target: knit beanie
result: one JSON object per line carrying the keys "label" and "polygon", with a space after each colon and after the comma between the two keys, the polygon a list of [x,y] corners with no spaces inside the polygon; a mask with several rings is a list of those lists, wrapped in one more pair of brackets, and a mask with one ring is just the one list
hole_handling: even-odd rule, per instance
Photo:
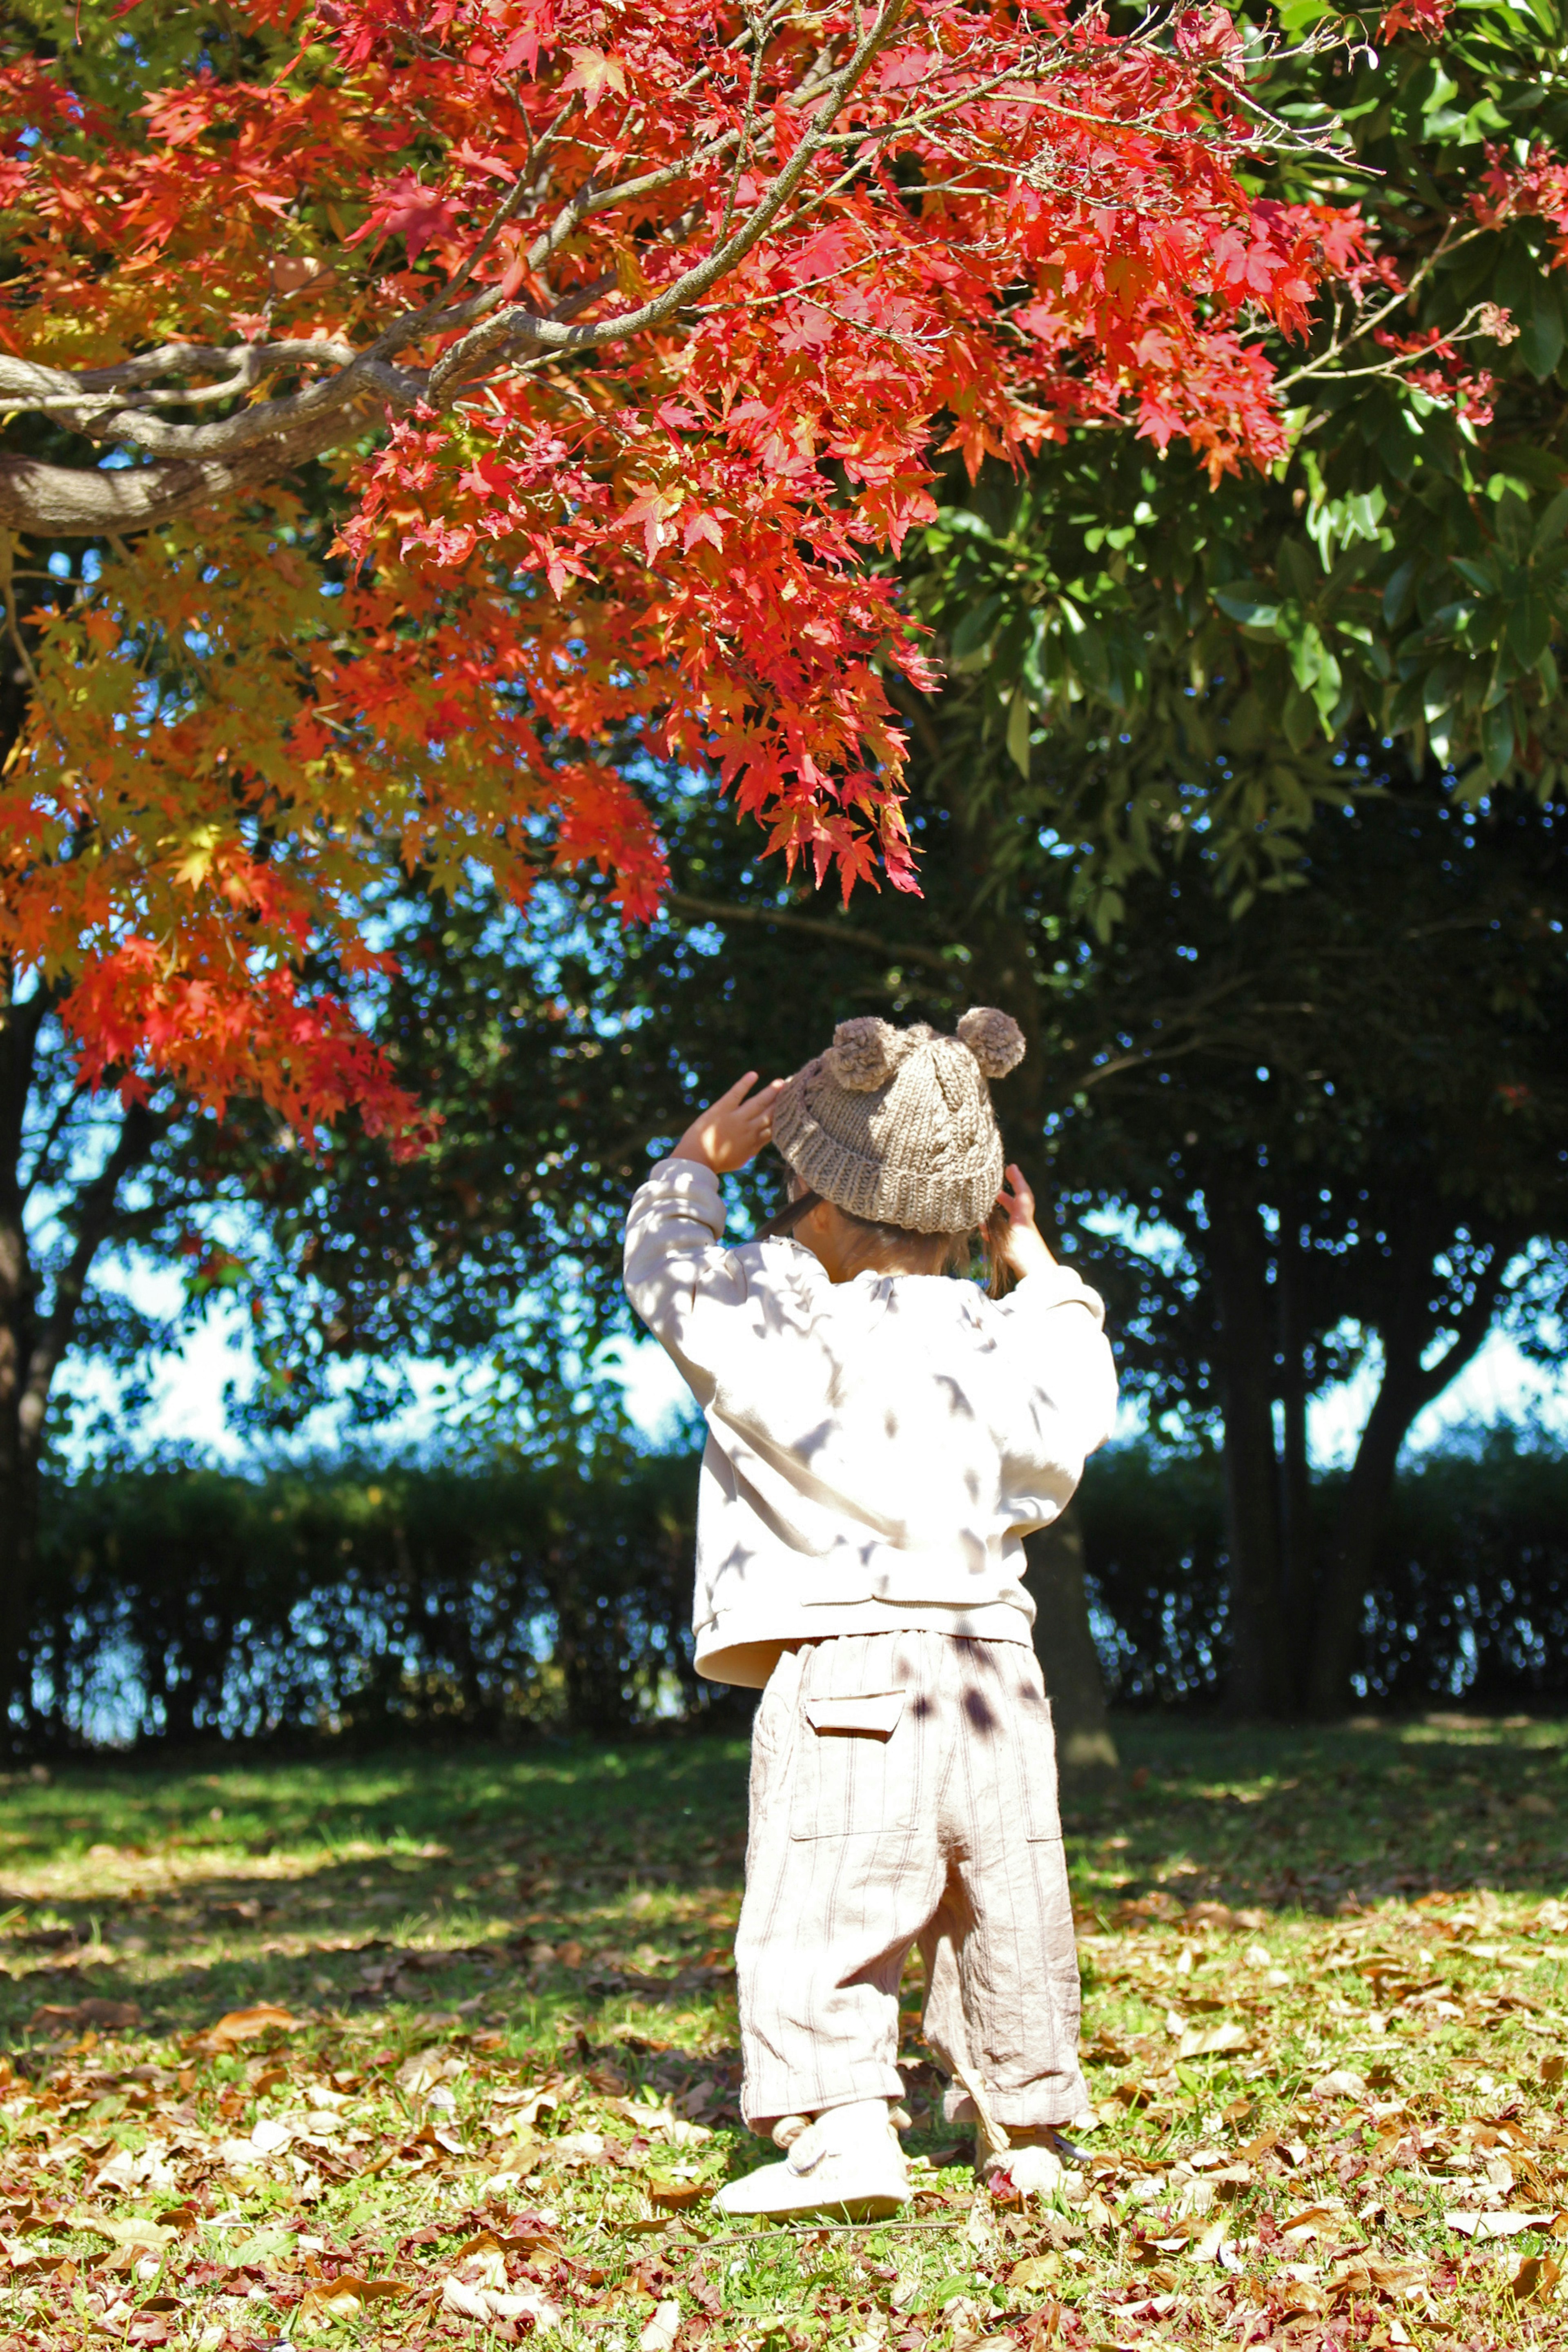
{"label": "knit beanie", "polygon": [[977,1007],[963,1013],[952,1037],[921,1024],[900,1030],[872,1015],[840,1022],[829,1049],[794,1075],[777,1098],[772,1113],[772,1139],[805,1184],[853,1216],[922,1233],[957,1234],[973,1230],[987,1218],[1000,1193],[1005,1160],[986,1082],[1014,1069],[1026,1049],[1018,1025],[999,1009]]}

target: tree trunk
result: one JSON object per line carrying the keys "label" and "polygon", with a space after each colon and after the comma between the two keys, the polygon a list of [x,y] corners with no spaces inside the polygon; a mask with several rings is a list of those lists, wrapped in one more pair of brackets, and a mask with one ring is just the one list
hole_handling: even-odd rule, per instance
{"label": "tree trunk", "polygon": [[1342,1712],[1351,1703],[1365,1602],[1374,1571],[1377,1547],[1403,1444],[1417,1414],[1438,1397],[1479,1348],[1491,1324],[1514,1240],[1500,1235],[1493,1238],[1489,1262],[1475,1282],[1470,1297],[1453,1320],[1454,1338],[1436,1362],[1425,1368],[1421,1360],[1433,1335],[1433,1318],[1427,1305],[1436,1250],[1452,1240],[1452,1234],[1434,1235],[1428,1223],[1413,1222],[1393,1310],[1384,1335],[1384,1374],[1356,1453],[1324,1556],[1309,1664],[1308,1696],[1313,1714],[1329,1718]]}
{"label": "tree trunk", "polygon": [[1059,1770],[1068,1785],[1093,1783],[1117,1769],[1119,1759],[1107,1714],[1100,1661],[1089,1629],[1081,1533],[1073,1512],[1026,1538],[1029,1586],[1037,1606],[1033,1638],[1051,1704]]}
{"label": "tree trunk", "polygon": [[[1059,1769],[1068,1783],[1090,1784],[1117,1769],[1119,1759],[1109,1723],[1100,1664],[1089,1624],[1080,1530],[1071,1512],[1026,1540],[1030,1585],[1037,1608],[1033,1637],[1052,1706]],[[1016,1019],[1026,1042],[1025,1058],[999,1087],[995,1106],[1010,1150],[1038,1193],[1040,1219],[1049,1240],[1054,1221],[1041,1151],[1047,1106],[1039,984],[1030,931],[1000,892],[968,926],[973,1002],[994,1003]],[[977,871],[996,870],[993,814],[988,805],[972,806],[956,785],[950,793],[950,807],[963,837],[963,854]]]}
{"label": "tree trunk", "polygon": [[1224,1423],[1224,1459],[1230,1577],[1231,1650],[1227,1696],[1236,1714],[1278,1718],[1291,1715],[1299,1702],[1281,1554],[1279,1475],[1272,1395],[1276,1379],[1274,1318],[1267,1278],[1268,1247],[1254,1203],[1246,1198],[1206,1187],[1209,1224],[1205,1244],[1216,1308],[1215,1360]]}
{"label": "tree trunk", "polygon": [[19,1164],[37,1024],[31,1006],[12,1003],[8,973],[0,966],[0,1734],[7,1735],[11,1709],[19,1696],[27,1711],[26,1647],[37,1569],[39,1462],[37,1428],[29,1428],[29,1385],[37,1339],[36,1285],[24,1223],[24,1202]]}
{"label": "tree trunk", "polygon": [[114,1231],[125,1177],[144,1163],[168,1122],[139,1103],[128,1108],[107,1160],[60,1213],[71,1243],[55,1276],[47,1312],[41,1312],[24,1215],[32,1176],[22,1165],[27,1106],[36,1082],[39,1031],[56,999],[53,992],[41,985],[24,1002],[15,1000],[13,972],[0,961],[0,1744],[6,1740],[16,1703],[31,1715],[29,1652],[39,1573],[40,1464],[48,1400],[54,1379],[72,1340],[95,1259]]}
{"label": "tree trunk", "polygon": [[1306,1335],[1310,1326],[1306,1293],[1310,1269],[1302,1244],[1299,1213],[1288,1208],[1283,1213],[1276,1257],[1278,1305],[1278,1376],[1282,1402],[1282,1441],[1278,1476],[1279,1540],[1284,1615],[1293,1668],[1297,1675],[1310,1639],[1316,1578],[1316,1529],[1307,1432]]}

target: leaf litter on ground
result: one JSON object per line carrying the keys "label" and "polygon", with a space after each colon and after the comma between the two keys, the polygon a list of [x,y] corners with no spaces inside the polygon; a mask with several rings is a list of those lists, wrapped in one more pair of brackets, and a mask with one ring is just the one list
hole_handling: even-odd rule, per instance
{"label": "leaf litter on ground", "polygon": [[718,2183],[768,2155],[741,2126],[731,1951],[744,1838],[744,1745],[690,1739],[185,1772],[86,1768],[8,1783],[0,1858],[0,2346],[126,2345],[245,2352],[284,2344],[592,2343],[620,2352],[842,2341],[847,2352],[1185,2344],[1458,2347],[1559,2342],[1565,2324],[1568,1730],[1447,1716],[1300,1736],[1129,1726],[1129,1771],[1068,1819],[1095,2121],[1051,2200],[979,2192],[919,2040],[919,1977],[907,1982],[902,2037],[916,2199],[893,2224],[720,2227],[708,2204]]}

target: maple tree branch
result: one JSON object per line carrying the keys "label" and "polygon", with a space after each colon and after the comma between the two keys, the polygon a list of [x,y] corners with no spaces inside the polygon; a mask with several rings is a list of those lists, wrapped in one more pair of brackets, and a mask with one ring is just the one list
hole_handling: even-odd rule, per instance
{"label": "maple tree branch", "polygon": [[49,1165],[55,1147],[66,1125],[88,1092],[85,1083],[79,1079],[66,1093],[57,1107],[43,1137],[37,1144],[31,1169],[26,1172],[18,1171],[16,1182],[17,1200],[25,1207]]}
{"label": "maple tree branch", "polygon": [[[529,149],[528,162],[476,244],[438,295],[392,320],[366,348],[356,352],[333,335],[227,346],[169,343],[110,367],[73,373],[0,355],[0,407],[41,415],[152,462],[89,469],[0,454],[0,524],[30,533],[125,534],[279,475],[341,441],[348,416],[381,406],[397,416],[424,402],[448,406],[476,377],[500,368],[526,375],[552,362],[624,343],[696,311],[704,296],[752,253],[798,196],[807,215],[823,201],[803,188],[811,166],[825,154],[884,151],[890,141],[928,133],[964,106],[1000,92],[1110,133],[1156,127],[1154,117],[1122,125],[1034,88],[1068,48],[1060,39],[1034,44],[1020,63],[955,90],[965,56],[942,59],[942,86],[896,106],[891,119],[844,130],[844,114],[879,54],[908,19],[910,0],[883,0],[874,13],[857,10],[855,45],[847,58],[825,45],[779,105],[804,119],[800,140],[742,219],[734,221],[735,196],[747,158],[778,152],[771,115],[760,103],[767,38],[780,14],[777,0],[759,0],[748,12],[752,68],[743,120],[702,139],[684,157],[600,188],[590,178],[536,236],[525,259],[548,297],[544,268],[590,217],[641,201],[734,155],[713,249],[657,290],[610,317],[583,318],[625,278],[605,273],[544,308],[504,300],[500,283],[472,291],[473,272],[506,226],[550,186],[542,158],[578,104],[576,92]],[[275,398],[247,398],[266,373],[285,369],[329,371]],[[407,347],[450,334],[457,338],[429,369],[397,364]],[[659,233],[683,243],[710,213],[705,197]],[[204,422],[159,413],[232,401],[242,404]],[[205,372],[217,380],[179,388],[165,380]]]}
{"label": "maple tree branch", "polygon": [[767,37],[776,12],[769,9],[763,17],[756,17],[749,6],[746,10],[753,50],[751,73],[738,145],[720,226],[721,242],[730,235],[740,181],[752,150],[756,118],[756,104]]}
{"label": "maple tree branch", "polygon": [[[1301,382],[1331,372],[1333,362],[1380,327],[1412,299],[1440,261],[1487,232],[1479,225],[1457,236],[1447,227],[1435,247],[1414,269],[1407,282],[1388,295],[1387,299],[1356,318],[1349,331],[1342,334],[1338,324],[1325,351],[1277,380],[1274,388],[1278,394]],[[1410,354],[1403,362],[1382,363],[1372,369],[1333,372],[1333,380],[1353,380],[1354,375],[1388,374],[1423,354]],[[1476,304],[1466,312],[1458,331],[1465,331],[1488,305]],[[1443,341],[1450,342],[1458,339],[1458,333],[1444,336]]]}
{"label": "maple tree branch", "polygon": [[831,81],[814,118],[789,159],[747,217],[711,254],[645,303],[611,320],[584,326],[564,325],[519,307],[500,312],[448,352],[431,375],[427,396],[436,401],[458,370],[465,369],[474,350],[509,343],[566,352],[600,348],[665,323],[724,277],[761,241],[814,163],[845,103],[901,22],[909,0],[886,0],[874,26]]}
{"label": "maple tree branch", "polygon": [[42,688],[37,671],[22,635],[15,602],[12,534],[0,524],[0,602],[3,605],[6,629],[21,666],[35,697],[42,702]]}

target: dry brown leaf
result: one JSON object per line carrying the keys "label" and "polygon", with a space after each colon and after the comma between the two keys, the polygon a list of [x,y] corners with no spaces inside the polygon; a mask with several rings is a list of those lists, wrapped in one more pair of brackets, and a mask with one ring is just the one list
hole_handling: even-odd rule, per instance
{"label": "dry brown leaf", "polygon": [[679,2332],[680,2321],[680,2308],[678,2301],[669,2300],[659,2303],[651,2317],[642,2330],[638,2339],[639,2352],[672,2352]]}
{"label": "dry brown leaf", "polygon": [[1331,2300],[1340,2301],[1375,2294],[1394,2296],[1409,2294],[1425,2283],[1428,2274],[1426,2266],[1419,2262],[1394,2263],[1371,2256],[1359,2256],[1336,2265],[1327,2284]]}
{"label": "dry brown leaf", "polygon": [[184,2044],[187,2049],[215,2053],[258,2038],[270,2030],[292,2031],[301,2022],[289,2010],[266,2002],[226,2013]]}
{"label": "dry brown leaf", "polygon": [[1252,2037],[1246,2029],[1235,2021],[1226,2021],[1215,2026],[1205,2029],[1188,2027],[1182,2032],[1176,2054],[1180,2061],[1193,2057],[1235,2053],[1250,2047]]}
{"label": "dry brown leaf", "polygon": [[27,2020],[28,2030],[54,2035],[94,2027],[105,2030],[123,2030],[139,2022],[142,2012],[136,2003],[91,1997],[71,2005],[42,2004]]}
{"label": "dry brown leaf", "polygon": [[657,2179],[649,2180],[648,2189],[650,2201],[655,2207],[668,2210],[682,2210],[695,2206],[710,2198],[713,2192],[710,2185],[699,2182],[686,2182]]}
{"label": "dry brown leaf", "polygon": [[441,2308],[489,2326],[498,2319],[532,2318],[536,2333],[557,2325],[561,2309],[531,2287],[510,2292],[499,2286],[464,2281],[449,2273],[442,2283]]}
{"label": "dry brown leaf", "polygon": [[1509,2276],[1508,2283],[1515,2300],[1520,2303],[1550,2297],[1554,2292],[1562,2276],[1563,2263],[1559,2261],[1548,2256],[1530,2255],[1522,2257]]}
{"label": "dry brown leaf", "polygon": [[1321,2204],[1315,2204],[1305,2208],[1279,2223],[1282,2234],[1289,2237],[1315,2238],[1336,2231],[1341,2226],[1342,2218]]}
{"label": "dry brown leaf", "polygon": [[412,2292],[408,2285],[381,2278],[369,2280],[350,2273],[332,2279],[315,2282],[306,2290],[296,2313],[296,2323],[304,2325],[353,2318],[369,2305],[397,2300]]}
{"label": "dry brown leaf", "polygon": [[1063,2266],[1061,2253],[1053,2251],[1021,2260],[1013,2265],[1006,2273],[1007,2284],[1023,2289],[1046,2287],[1060,2274]]}
{"label": "dry brown leaf", "polygon": [[1551,2214],[1538,2211],[1498,2210],[1482,2211],[1450,2210],[1443,2217],[1447,2227],[1462,2234],[1483,2240],[1516,2235],[1527,2231],[1552,2227],[1553,2218]]}

